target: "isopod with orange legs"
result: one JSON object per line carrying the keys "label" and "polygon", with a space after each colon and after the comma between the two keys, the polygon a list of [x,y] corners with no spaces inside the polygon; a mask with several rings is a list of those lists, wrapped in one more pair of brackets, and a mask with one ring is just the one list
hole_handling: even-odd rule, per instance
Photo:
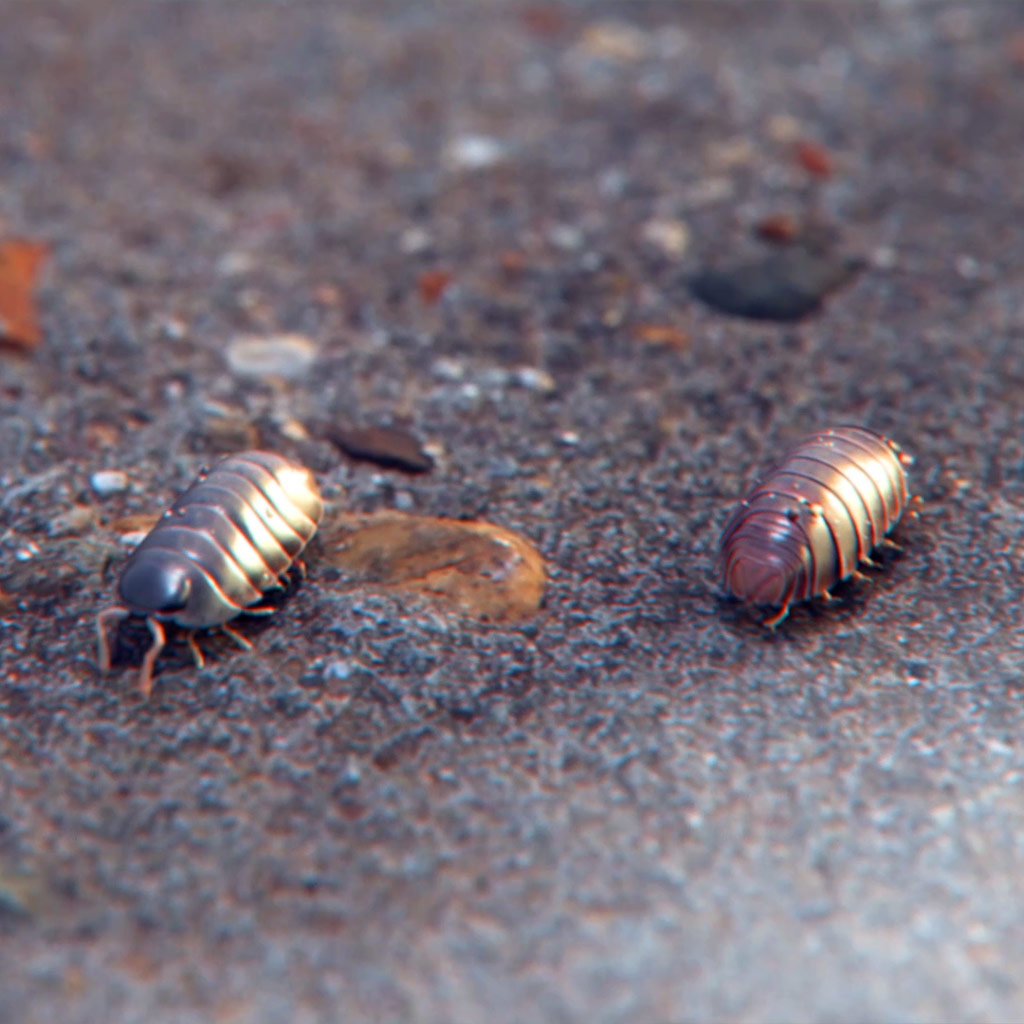
{"label": "isopod with orange legs", "polygon": [[771,606],[780,609],[763,623],[773,629],[787,616],[791,602],[815,598],[830,599],[830,589],[841,580],[858,574],[858,564],[873,564],[869,556],[876,547],[893,543],[886,537],[912,501],[908,491],[906,469],[913,461],[894,441],[863,427],[842,426],[809,436],[793,447],[749,492],[727,522],[719,544],[718,568],[724,589],[745,603]]}
{"label": "isopod with orange legs", "polygon": [[[248,451],[222,458],[212,468],[206,469],[163,515],[130,556],[118,583],[121,603],[102,612],[96,618],[100,666],[105,672],[110,666],[109,623],[131,615],[144,616],[153,639],[139,672],[139,690],[147,698],[151,692],[154,663],[166,641],[164,622],[173,622],[190,630],[219,626],[243,647],[252,646],[225,624],[242,613],[268,613],[257,605],[266,591],[283,586],[282,578],[317,531],[324,507],[313,475],[308,469],[271,452]],[[197,664],[202,666],[202,655],[191,632],[187,640]]]}

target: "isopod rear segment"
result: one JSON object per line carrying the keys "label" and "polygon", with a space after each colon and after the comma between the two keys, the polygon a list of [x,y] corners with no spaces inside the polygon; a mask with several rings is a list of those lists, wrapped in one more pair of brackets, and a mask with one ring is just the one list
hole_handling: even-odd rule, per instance
{"label": "isopod rear segment", "polygon": [[888,438],[862,427],[843,426],[817,433],[799,442],[748,493],[729,520],[720,539],[718,565],[722,585],[732,595],[747,603],[774,606],[780,610],[764,622],[773,629],[787,616],[791,602],[818,597],[830,599],[830,589],[841,580],[858,573],[858,564],[870,564],[870,552],[882,543],[910,503],[905,469],[914,461]]}
{"label": "isopod rear segment", "polygon": [[[133,552],[120,577],[119,588],[121,603],[98,614],[97,621],[100,666],[105,672],[111,666],[107,624],[130,615],[145,616],[153,641],[139,672],[139,689],[146,698],[151,693],[153,665],[166,640],[163,622],[174,622],[190,630],[219,626],[247,649],[251,644],[224,624],[241,613],[268,613],[257,605],[267,590],[283,586],[283,578],[316,531],[324,508],[311,471],[278,455],[261,451],[249,451],[226,457],[200,473],[192,485],[175,501]],[[187,640],[198,665],[202,665],[202,656],[191,632]]]}

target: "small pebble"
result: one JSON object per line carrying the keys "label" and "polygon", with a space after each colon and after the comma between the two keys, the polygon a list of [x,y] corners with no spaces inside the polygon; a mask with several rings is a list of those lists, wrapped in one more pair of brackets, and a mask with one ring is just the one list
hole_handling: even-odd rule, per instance
{"label": "small pebble", "polygon": [[233,341],[227,350],[227,360],[231,371],[240,376],[266,378],[297,379],[304,375],[316,358],[317,350],[315,343],[305,336],[298,334],[283,334],[263,337],[255,336],[240,337]]}
{"label": "small pebble", "polygon": [[361,667],[358,662],[351,660],[337,660],[329,663],[325,668],[323,674],[324,680],[328,682],[333,681],[343,681],[347,679]]}
{"label": "small pebble", "polygon": [[520,366],[514,372],[514,378],[519,385],[529,390],[546,395],[554,394],[557,387],[554,377],[548,372],[539,368],[528,366]]}
{"label": "small pebble", "polygon": [[588,56],[615,63],[630,63],[640,60],[644,55],[651,37],[646,32],[625,22],[608,20],[593,23],[585,29],[577,46],[581,52]]}
{"label": "small pebble", "polygon": [[251,253],[239,250],[232,250],[223,254],[216,263],[216,270],[219,275],[227,277],[241,276],[253,270],[255,266],[255,260]]}
{"label": "small pebble", "polygon": [[445,152],[445,163],[454,170],[482,170],[491,167],[504,160],[507,155],[507,148],[503,142],[493,137],[479,134],[463,134],[450,141]]}
{"label": "small pebble", "polygon": [[576,251],[583,247],[585,239],[583,232],[576,226],[565,224],[557,224],[551,228],[548,234],[548,239],[552,246],[564,251]]}
{"label": "small pebble", "polygon": [[454,382],[460,381],[464,379],[466,374],[466,368],[464,364],[454,359],[446,357],[436,359],[432,366],[432,371],[435,376],[441,379]]}
{"label": "small pebble", "polygon": [[403,231],[399,238],[398,243],[399,250],[405,255],[415,255],[431,249],[433,245],[433,238],[423,227],[410,227]]}
{"label": "small pebble", "polygon": [[310,435],[305,425],[295,418],[286,418],[279,426],[281,434],[288,439],[295,442],[306,441],[310,439]]}
{"label": "small pebble", "polygon": [[129,487],[130,481],[126,473],[116,470],[102,470],[91,474],[90,483],[94,491],[101,497],[108,497],[123,492]]}
{"label": "small pebble", "polygon": [[688,227],[684,222],[677,220],[664,220],[654,219],[646,222],[641,229],[641,236],[644,242],[658,249],[666,255],[675,258],[681,257],[685,252],[688,246],[690,236]]}

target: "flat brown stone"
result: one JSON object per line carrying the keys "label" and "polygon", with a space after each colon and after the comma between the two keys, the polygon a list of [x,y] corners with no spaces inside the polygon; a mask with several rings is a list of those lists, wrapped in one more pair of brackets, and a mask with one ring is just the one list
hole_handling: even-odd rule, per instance
{"label": "flat brown stone", "polygon": [[523,621],[536,613],[542,601],[546,577],[542,557],[525,538],[494,524],[386,513],[368,517],[342,516],[324,526],[326,558],[359,582],[421,594],[459,612],[492,622],[503,623]]}

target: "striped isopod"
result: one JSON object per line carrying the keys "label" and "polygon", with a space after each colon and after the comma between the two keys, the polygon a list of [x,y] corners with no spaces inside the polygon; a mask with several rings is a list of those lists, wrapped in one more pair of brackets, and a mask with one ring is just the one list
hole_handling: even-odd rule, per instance
{"label": "striped isopod", "polygon": [[[224,624],[242,612],[265,613],[270,610],[253,607],[267,590],[283,586],[281,578],[316,532],[324,507],[311,471],[278,455],[261,451],[249,451],[225,457],[200,473],[191,486],[168,509],[131,555],[120,577],[119,588],[122,604],[102,611],[97,618],[101,669],[110,668],[110,651],[106,623],[130,615],[145,616],[153,641],[140,669],[139,688],[146,698],[152,689],[152,667],[165,642],[164,621],[172,621],[191,630],[218,625],[246,649],[252,645]],[[187,639],[198,666],[204,661],[191,632]]]}
{"label": "striped isopod", "polygon": [[905,467],[914,461],[891,440],[865,428],[844,425],[803,439],[750,491],[728,521],[720,541],[719,562],[722,583],[728,592],[747,603],[777,606],[781,610],[764,622],[772,629],[786,617],[791,602],[817,597],[830,598],[829,589],[843,578],[857,574],[858,563],[871,564],[869,553],[880,544],[891,544],[885,537],[909,504]]}

